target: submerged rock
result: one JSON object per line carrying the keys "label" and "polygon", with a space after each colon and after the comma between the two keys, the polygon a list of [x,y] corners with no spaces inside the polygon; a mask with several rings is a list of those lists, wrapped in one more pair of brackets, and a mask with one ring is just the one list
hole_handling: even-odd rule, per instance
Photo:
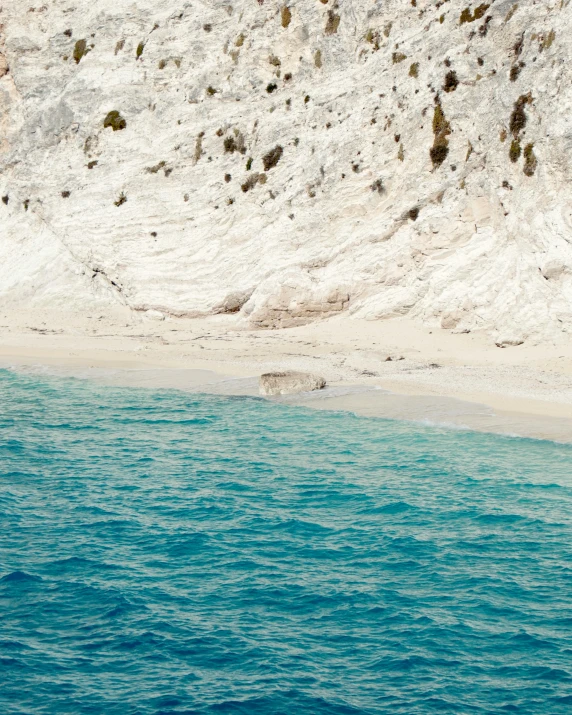
{"label": "submerged rock", "polygon": [[294,394],[299,392],[310,391],[321,389],[326,386],[326,380],[320,376],[308,373],[293,371],[285,371],[283,372],[274,372],[261,375],[259,383],[260,394],[268,396]]}

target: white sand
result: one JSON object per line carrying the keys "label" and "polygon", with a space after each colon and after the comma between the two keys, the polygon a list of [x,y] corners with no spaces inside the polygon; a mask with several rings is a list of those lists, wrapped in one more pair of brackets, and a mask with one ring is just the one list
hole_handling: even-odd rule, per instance
{"label": "white sand", "polygon": [[403,318],[375,322],[336,318],[302,327],[276,331],[252,331],[241,326],[234,316],[218,316],[206,319],[154,321],[134,315],[76,317],[38,314],[31,316],[4,316],[0,321],[0,365],[92,377],[110,384],[167,387],[235,394],[257,394],[256,379],[261,372],[279,369],[307,370],[324,376],[331,387],[319,394],[304,395],[288,402],[329,409],[349,409],[359,414],[424,421],[432,423],[572,442],[572,341],[557,345],[523,345],[500,350],[486,335],[431,331]]}

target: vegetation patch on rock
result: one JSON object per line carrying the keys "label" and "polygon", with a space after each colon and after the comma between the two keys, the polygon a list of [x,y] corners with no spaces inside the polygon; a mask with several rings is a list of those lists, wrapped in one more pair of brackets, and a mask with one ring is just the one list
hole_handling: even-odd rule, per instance
{"label": "vegetation patch on rock", "polygon": [[283,28],[287,28],[290,23],[292,18],[292,14],[290,8],[285,5],[281,10],[281,23]]}
{"label": "vegetation patch on rock", "polygon": [[459,81],[456,73],[454,70],[450,70],[445,77],[443,88],[445,92],[449,93],[455,91],[459,83]]}
{"label": "vegetation patch on rock", "polygon": [[125,129],[127,125],[126,121],[117,110],[112,110],[106,116],[103,123],[103,127],[106,128],[111,127],[113,131],[117,131]]}
{"label": "vegetation patch on rock", "polygon": [[516,163],[520,157],[521,153],[521,147],[519,139],[513,139],[510,146],[509,153],[509,157],[512,163]]}
{"label": "vegetation patch on rock", "polygon": [[527,120],[527,116],[523,108],[528,104],[532,102],[532,97],[530,93],[526,95],[521,95],[515,103],[509,122],[509,128],[514,137],[517,138],[526,125]]}
{"label": "vegetation patch on rock", "polygon": [[338,28],[340,23],[340,19],[341,19],[339,15],[333,12],[333,10],[328,10],[328,17],[325,28],[325,34],[330,35],[337,33]]}
{"label": "vegetation patch on rock", "polygon": [[87,45],[87,41],[84,39],[79,39],[75,44],[73,54],[73,58],[78,65],[81,60],[89,51]]}
{"label": "vegetation patch on rock", "polygon": [[459,22],[460,24],[469,23],[482,18],[490,6],[490,4],[481,3],[472,13],[470,7],[465,8],[461,13]]}
{"label": "vegetation patch on rock", "polygon": [[282,146],[278,145],[275,147],[262,157],[265,172],[275,167],[280,160],[283,154],[283,150]]}
{"label": "vegetation patch on rock", "polygon": [[225,153],[231,153],[238,152],[244,155],[246,152],[246,148],[245,144],[244,137],[238,129],[234,129],[234,134],[229,136],[225,138],[224,143],[224,149]]}
{"label": "vegetation patch on rock", "polygon": [[249,191],[253,188],[259,183],[261,176],[262,175],[258,173],[254,173],[249,176],[241,186],[241,190],[245,193]]}
{"label": "vegetation patch on rock", "polygon": [[449,152],[449,142],[447,137],[451,132],[450,124],[446,119],[440,102],[437,100],[435,106],[432,127],[433,125],[434,140],[433,145],[430,149],[430,157],[434,167],[435,168],[441,165],[446,158]]}
{"label": "vegetation patch on rock", "polygon": [[523,171],[526,176],[532,176],[536,170],[537,164],[537,159],[534,153],[533,148],[534,144],[530,143],[525,146],[523,154],[524,154],[524,166]]}

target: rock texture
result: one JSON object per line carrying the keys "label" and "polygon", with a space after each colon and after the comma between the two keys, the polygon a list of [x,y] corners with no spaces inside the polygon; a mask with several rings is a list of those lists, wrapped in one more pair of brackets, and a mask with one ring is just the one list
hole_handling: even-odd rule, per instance
{"label": "rock texture", "polygon": [[277,3],[270,0],[130,0],[46,0],[41,4],[3,0],[0,15],[0,308],[11,310],[40,306],[86,313],[118,307],[179,317],[234,312],[255,328],[290,326],[341,313],[375,319],[407,314],[429,324],[456,331],[483,329],[513,339],[557,337],[572,326],[572,68],[572,7],[570,0],[470,3],[453,0],[311,0]]}
{"label": "rock texture", "polygon": [[287,371],[283,372],[274,372],[261,375],[259,381],[259,386],[260,394],[267,396],[271,396],[293,394],[312,391],[322,389],[326,386],[326,380],[319,376],[309,373],[294,371]]}

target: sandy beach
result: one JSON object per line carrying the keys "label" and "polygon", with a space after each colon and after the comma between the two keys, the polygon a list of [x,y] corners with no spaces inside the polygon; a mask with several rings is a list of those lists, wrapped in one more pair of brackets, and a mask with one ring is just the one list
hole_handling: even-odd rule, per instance
{"label": "sandy beach", "polygon": [[489,335],[461,334],[425,328],[403,317],[385,321],[363,321],[338,317],[305,326],[281,330],[251,330],[230,314],[191,320],[161,320],[126,312],[111,316],[73,316],[58,314],[4,316],[0,323],[0,366],[88,378],[111,384],[171,388],[239,395],[257,395],[257,378],[263,372],[285,369],[310,371],[324,376],[328,382],[327,390],[279,399],[287,403],[323,409],[349,410],[361,415],[420,421],[424,423],[572,442],[572,344],[527,344],[499,349]]}

